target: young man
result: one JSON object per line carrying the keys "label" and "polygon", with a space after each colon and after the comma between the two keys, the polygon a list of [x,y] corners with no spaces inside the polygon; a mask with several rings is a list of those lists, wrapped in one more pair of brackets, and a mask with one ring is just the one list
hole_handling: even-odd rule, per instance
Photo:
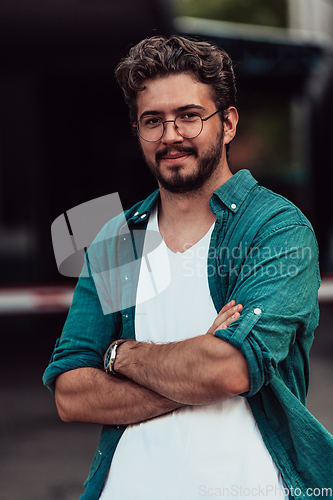
{"label": "young man", "polygon": [[[223,50],[211,44],[174,36],[168,39],[157,37],[141,41],[118,66],[116,73],[130,109],[130,116],[148,166],[157,179],[159,190],[126,212],[126,222],[121,216],[109,222],[99,236],[111,269],[118,263],[118,274],[96,272],[100,250],[88,255],[92,276],[79,279],[72,305],[62,336],[43,379],[55,394],[59,414],[64,421],[86,421],[104,424],[103,431],[82,499],[144,500],[195,500],[207,495],[231,498],[262,495],[268,498],[307,497],[310,490],[332,486],[332,469],[322,457],[333,451],[333,439],[307,411],[304,405],[308,384],[309,352],[318,318],[317,298],[319,279],[317,246],[311,225],[293,204],[260,186],[246,170],[233,176],[228,165],[227,150],[235,134],[238,119],[235,84],[231,60]],[[136,273],[120,263],[125,259],[124,240],[140,231],[144,235],[156,231],[163,239],[147,266],[144,258],[148,237],[137,248],[139,267]],[[152,293],[152,282],[161,293]],[[167,277],[168,287],[159,286]]]}

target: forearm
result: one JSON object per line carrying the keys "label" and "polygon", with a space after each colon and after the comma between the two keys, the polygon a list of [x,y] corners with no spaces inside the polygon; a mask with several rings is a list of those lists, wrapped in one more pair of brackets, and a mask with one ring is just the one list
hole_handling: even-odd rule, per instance
{"label": "forearm", "polygon": [[168,413],[184,405],[170,400],[128,379],[111,376],[96,368],[81,368],[60,374],[56,382],[56,403],[60,417],[65,421],[78,421],[112,425],[121,425],[137,423]]}
{"label": "forearm", "polygon": [[183,404],[194,405],[208,404],[228,398],[248,390],[248,368],[247,363],[240,352],[230,344],[210,334],[200,336],[175,343],[163,344],[152,344],[133,341],[128,341],[119,347],[114,367],[116,371],[137,383],[167,398]]}

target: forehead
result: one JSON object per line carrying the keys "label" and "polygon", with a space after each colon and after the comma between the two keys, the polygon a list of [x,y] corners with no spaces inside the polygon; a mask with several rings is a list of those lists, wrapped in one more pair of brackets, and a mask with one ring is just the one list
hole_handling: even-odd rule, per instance
{"label": "forehead", "polygon": [[172,75],[145,80],[142,85],[145,89],[138,92],[136,100],[138,113],[139,118],[143,112],[152,111],[157,111],[161,113],[167,113],[176,111],[179,108],[190,104],[194,104],[198,106],[202,106],[205,110],[211,109],[214,102],[211,95],[211,90],[210,86],[199,81],[190,73],[181,73],[183,74]]}

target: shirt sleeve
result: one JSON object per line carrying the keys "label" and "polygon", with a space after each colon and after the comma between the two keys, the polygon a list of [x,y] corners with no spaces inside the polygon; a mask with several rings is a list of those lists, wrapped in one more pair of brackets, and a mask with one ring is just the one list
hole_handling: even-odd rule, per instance
{"label": "shirt sleeve", "polygon": [[118,338],[121,330],[121,313],[103,314],[97,291],[92,277],[80,277],[75,290],[72,304],[60,339],[58,339],[49,365],[44,373],[43,380],[44,383],[54,394],[55,380],[61,373],[78,368],[89,367],[103,369],[103,357],[106,350],[110,343]]}
{"label": "shirt sleeve", "polygon": [[248,362],[250,375],[250,391],[243,395],[249,397],[258,392],[262,386],[268,384],[290,352],[292,345],[298,344],[297,355],[306,358],[313,339],[313,333],[318,323],[318,290],[320,283],[318,264],[318,249],[316,240],[312,229],[304,224],[294,225],[280,224],[278,227],[259,233],[237,271],[237,278],[229,292],[228,301],[233,299],[244,306],[240,318],[234,322],[226,329],[217,331],[215,335],[229,342],[241,350]]}

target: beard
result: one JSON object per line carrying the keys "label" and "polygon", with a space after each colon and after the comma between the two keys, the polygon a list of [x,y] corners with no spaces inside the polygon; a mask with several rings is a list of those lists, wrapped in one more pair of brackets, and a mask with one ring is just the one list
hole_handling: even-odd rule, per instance
{"label": "beard", "polygon": [[[158,151],[155,156],[155,163],[145,158],[148,168],[157,180],[161,187],[171,193],[178,194],[184,194],[200,190],[211,177],[219,165],[222,156],[223,148],[223,133],[219,135],[217,143],[207,152],[200,157],[196,147],[192,146],[188,147],[184,146],[180,146],[166,147]],[[187,174],[182,174],[182,167],[175,166],[171,175],[167,179],[161,172],[159,166],[162,157],[170,153],[170,151],[174,152],[187,153],[191,154],[198,159],[198,167],[195,172]]]}

